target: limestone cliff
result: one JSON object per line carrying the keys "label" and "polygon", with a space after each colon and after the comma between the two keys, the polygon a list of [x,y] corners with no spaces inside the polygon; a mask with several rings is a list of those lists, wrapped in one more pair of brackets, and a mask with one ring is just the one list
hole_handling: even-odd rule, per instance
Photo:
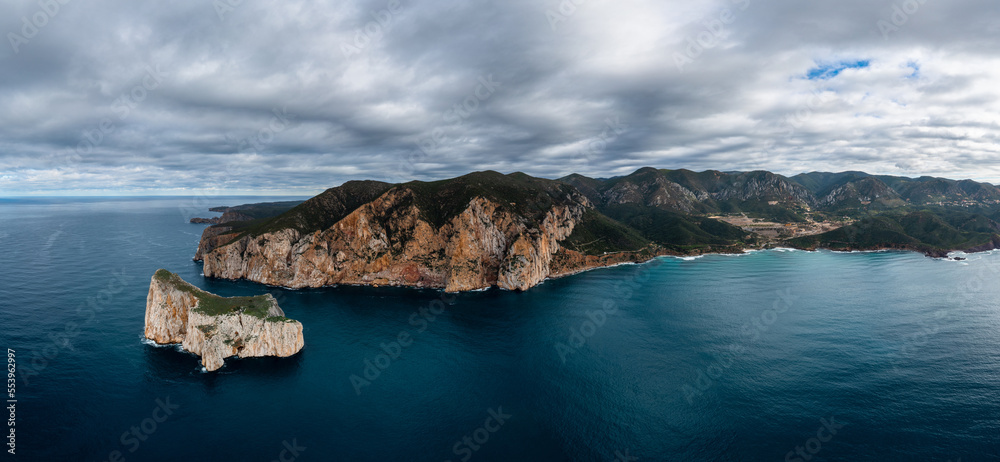
{"label": "limestone cliff", "polygon": [[284,317],[284,313],[270,293],[262,296],[224,298],[201,290],[185,282],[177,275],[161,269],[152,278],[148,295],[145,317],[145,337],[159,344],[173,344],[180,343],[185,350],[201,356],[204,367],[211,372],[220,368],[227,357],[236,356],[241,358],[267,356],[287,357],[296,354],[304,346],[303,327],[301,323]]}
{"label": "limestone cliff", "polygon": [[495,201],[480,197],[471,198],[463,211],[438,228],[428,221],[413,200],[413,192],[405,188],[393,190],[352,212],[329,228],[304,234],[293,228],[244,237],[231,244],[218,246],[219,236],[212,236],[210,243],[203,242],[211,251],[203,252],[205,276],[247,280],[295,288],[323,286],[337,284],[374,284],[445,288],[449,291],[465,291],[495,286],[515,290],[524,290],[537,284],[550,275],[549,263],[560,248],[558,242],[568,237],[585,210],[586,199],[580,196],[566,204],[553,206],[542,215],[540,223],[534,224]]}
{"label": "limestone cliff", "polygon": [[233,226],[211,226],[206,228],[203,232],[195,255],[194,260],[201,261],[204,255],[213,250],[217,247],[226,243],[232,240],[233,236],[229,235],[233,230]]}
{"label": "limestone cliff", "polygon": [[324,226],[271,225],[263,231],[205,235],[196,256],[204,259],[204,275],[211,277],[241,279],[294,288],[317,287],[339,284],[389,285],[442,288],[453,292],[495,287],[521,291],[538,284],[552,274],[551,261],[561,250],[559,242],[567,238],[590,205],[587,198],[568,185],[516,175],[506,176],[490,172],[443,184],[427,183],[383,187],[374,199],[347,208],[345,200],[331,201],[331,191],[315,198],[327,204],[319,211],[312,199],[276,221],[297,224],[309,221],[302,210],[325,217]]}
{"label": "limestone cliff", "polygon": [[[941,201],[960,201],[961,206],[1000,204],[1000,189],[984,184],[928,178],[875,177],[859,172],[802,174],[792,179],[766,171],[738,172],[672,170],[641,168],[626,176],[593,179],[573,174],[558,180],[537,179],[523,173],[476,172],[447,180],[393,184],[375,181],[353,181],[342,184],[273,217],[231,222],[206,228],[194,259],[204,261],[204,275],[298,288],[345,284],[425,287],[461,291],[495,287],[525,291],[545,279],[614,264],[645,261],[660,255],[690,255],[739,252],[764,245],[767,241],[714,215],[739,215],[785,223],[827,220],[829,211],[862,213],[880,204],[880,212],[894,210],[915,194]],[[874,234],[833,232],[803,241],[791,240],[781,244],[800,247],[841,245],[897,248],[915,243],[933,251],[989,247],[1000,226],[989,218],[954,209],[937,217],[912,216],[898,223],[878,222]]]}

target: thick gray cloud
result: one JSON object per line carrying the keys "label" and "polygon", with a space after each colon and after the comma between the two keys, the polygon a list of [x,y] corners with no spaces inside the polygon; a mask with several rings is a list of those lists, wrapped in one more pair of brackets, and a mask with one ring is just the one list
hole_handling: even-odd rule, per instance
{"label": "thick gray cloud", "polygon": [[78,0],[6,1],[0,5],[0,139],[0,194],[312,193],[351,179],[438,179],[486,169],[554,177],[574,172],[597,176],[621,175],[640,167],[740,170],[761,168],[788,174],[816,170],[855,170],[915,176],[927,174],[999,182],[1000,82],[1000,7],[990,0],[697,1],[635,0],[626,3],[596,0],[423,1],[409,0],[284,1],[228,0],[105,2]]}

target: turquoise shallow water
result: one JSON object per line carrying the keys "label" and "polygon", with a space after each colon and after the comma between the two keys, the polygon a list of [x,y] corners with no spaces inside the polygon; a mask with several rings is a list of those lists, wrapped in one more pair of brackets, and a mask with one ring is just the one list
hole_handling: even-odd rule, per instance
{"label": "turquoise shallow water", "polygon": [[[977,254],[965,262],[940,261],[909,253],[760,252],[742,256],[708,256],[692,260],[670,259],[599,270],[548,282],[523,294],[493,290],[450,297],[433,290],[348,287],[293,291],[247,283],[204,279],[192,256],[204,225],[187,224],[191,207],[205,202],[186,198],[0,200],[0,347],[15,349],[18,363],[17,451],[19,460],[106,460],[116,450],[128,461],[221,460],[257,461],[284,460],[643,460],[1000,460],[1000,254]],[[298,356],[284,359],[231,360],[217,373],[202,373],[196,358],[171,347],[153,347],[141,341],[148,278],[163,266],[202,288],[223,295],[274,293],[288,315],[305,324],[306,347]],[[394,359],[380,356],[402,332],[413,341]],[[350,376],[364,377],[368,363],[386,366],[374,377],[358,391]],[[268,198],[214,198],[209,205],[234,205]],[[167,400],[170,413],[154,410]]]}

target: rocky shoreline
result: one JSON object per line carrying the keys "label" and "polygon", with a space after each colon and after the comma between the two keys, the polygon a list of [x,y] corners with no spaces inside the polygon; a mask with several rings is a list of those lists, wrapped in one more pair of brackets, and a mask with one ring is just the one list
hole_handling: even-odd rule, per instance
{"label": "rocky shoreline", "polygon": [[[806,251],[830,250],[836,252],[858,252],[903,251],[919,253],[931,258],[947,259],[952,252],[961,252],[969,254],[1000,249],[1000,242],[972,248],[944,250],[940,249],[929,249],[906,245],[894,246],[828,248],[820,246],[812,247],[793,246],[787,243],[780,243],[732,249],[707,248],[686,252],[680,252],[667,249],[649,249],[633,252],[622,252],[600,256],[584,255],[574,251],[563,249],[554,256],[551,265],[552,271],[532,285],[536,285],[546,280],[571,276],[593,270],[627,264],[642,264],[659,257],[695,257],[709,255],[740,255],[748,252],[784,248]],[[424,289],[439,289],[448,292],[461,292],[497,288],[508,290],[527,290],[496,285],[487,285],[455,290],[442,283],[436,283],[424,281],[412,282],[382,278],[348,280],[327,284],[308,286],[291,286],[278,283],[255,281],[249,278],[239,278],[272,286],[290,289],[333,287],[344,285],[352,286],[397,287]],[[205,272],[206,277],[218,277]]]}
{"label": "rocky shoreline", "polygon": [[[343,277],[334,280],[322,278],[308,283],[297,282],[289,284],[256,268],[260,261],[258,256],[267,254],[288,255],[298,239],[292,232],[265,237],[261,242],[251,241],[233,244],[232,251],[225,254],[228,258],[234,258],[239,263],[237,272],[220,260],[218,255],[206,262],[204,274],[208,277],[224,279],[243,279],[278,287],[293,289],[327,287],[341,285],[402,287],[440,289],[450,292],[481,290],[494,287],[511,290],[525,290],[545,280],[564,277],[596,269],[624,264],[641,264],[661,256],[686,257],[709,255],[738,255],[749,251],[779,248],[790,248],[806,251],[828,250],[845,252],[860,251],[887,251],[892,250],[917,252],[932,258],[947,258],[951,252],[974,253],[1000,249],[1000,240],[972,248],[930,249],[922,246],[902,245],[825,247],[821,246],[797,246],[788,242],[783,242],[737,248],[727,247],[709,247],[683,252],[656,246],[636,251],[617,252],[604,255],[587,255],[561,247],[550,254],[544,275],[536,271],[530,278],[531,284],[517,284],[511,281],[480,279],[477,284],[448,284],[446,276],[429,277],[419,268],[403,265],[403,270],[398,272],[379,271],[371,273],[360,272],[351,277]],[[217,248],[226,246],[228,227],[206,228],[194,260],[201,260]],[[271,245],[281,243],[280,251],[265,251],[264,242]],[[242,255],[255,255],[246,266]],[[292,261],[294,257],[284,260]]]}
{"label": "rocky shoreline", "polygon": [[[660,257],[697,257],[711,255],[740,255],[751,252],[785,248],[809,252],[824,250],[847,253],[856,252],[872,252],[891,251],[912,252],[936,259],[949,259],[951,253],[958,252],[969,254],[985,252],[1000,249],[1000,244],[979,246],[974,248],[945,250],[939,249],[928,249],[910,246],[847,247],[834,249],[820,246],[812,247],[793,246],[787,243],[745,247],[737,251],[733,249],[716,249],[710,248],[687,252],[680,252],[663,249],[652,251],[621,252],[610,255],[596,256],[583,255],[572,251],[565,252],[554,259],[554,271],[537,282],[572,276],[594,270],[629,264],[644,264]],[[494,285],[458,291],[449,291],[445,285],[385,280],[369,281],[362,280],[336,283],[309,287],[313,288],[347,286],[372,287],[397,287],[419,289],[436,289],[451,292],[477,291],[492,288],[498,288],[502,290],[518,290]],[[271,286],[295,290],[303,288],[270,283],[262,283]],[[956,260],[963,259],[957,256]]]}
{"label": "rocky shoreline", "polygon": [[[768,172],[729,174],[711,171],[699,173],[642,168],[625,178],[595,179],[574,175],[558,180],[537,179],[521,173],[478,172],[447,180],[393,184],[374,181],[352,181],[328,190],[275,216],[280,207],[264,204],[239,206],[226,210],[272,217],[221,223],[205,228],[193,259],[202,262],[205,277],[248,281],[294,289],[349,285],[392,286],[441,289],[453,293],[495,287],[522,292],[548,279],[624,263],[641,263],[659,256],[695,256],[714,253],[732,254],[778,246],[809,250],[824,248],[843,251],[908,250],[943,259],[952,251],[976,252],[1000,248],[1000,224],[988,217],[957,210],[926,211],[899,206],[899,192],[891,193],[879,178],[846,176],[848,186],[823,200],[816,199],[823,175],[806,182],[810,187]],[[847,200],[861,199],[860,205],[887,194],[886,210],[850,219],[833,213],[858,214],[863,210],[844,209]],[[818,233],[797,233],[796,223],[821,223]],[[725,221],[724,216],[741,218],[735,224]],[[759,230],[761,222],[772,235]]]}
{"label": "rocky shoreline", "polygon": [[[659,256],[683,256],[737,250],[727,246],[707,248],[685,253],[654,245],[639,250],[589,255],[563,247],[559,243],[570,235],[584,213],[587,199],[579,197],[569,204],[554,207],[531,229],[492,202],[482,198],[473,199],[461,214],[437,229],[421,218],[415,207],[398,211],[398,205],[405,202],[405,193],[390,193],[350,214],[331,228],[304,235],[293,228],[257,235],[239,235],[224,226],[206,228],[194,259],[204,261],[204,276],[232,280],[242,279],[269,285],[294,289],[348,285],[391,286],[442,289],[449,292],[462,292],[495,287],[522,292],[545,280],[624,263],[642,263]],[[394,210],[397,215],[386,221],[384,210]],[[407,236],[406,242],[393,241],[395,236]]]}
{"label": "rocky shoreline", "polygon": [[990,242],[982,245],[969,248],[942,249],[930,248],[926,246],[902,244],[896,245],[868,246],[848,246],[835,248],[831,248],[827,246],[795,246],[790,244],[786,244],[788,247],[806,251],[829,250],[841,252],[866,251],[889,251],[893,250],[920,253],[928,257],[942,259],[949,258],[949,254],[956,252],[960,252],[968,254],[985,252],[1000,249],[1000,238],[995,238]]}
{"label": "rocky shoreline", "polygon": [[146,308],[144,336],[159,345],[180,344],[184,350],[200,356],[202,365],[210,372],[223,366],[225,358],[235,356],[242,358],[269,356],[287,357],[297,353],[304,347],[303,326],[297,321],[286,318],[272,295],[224,298],[201,290],[184,281],[177,275],[161,269],[151,279]]}

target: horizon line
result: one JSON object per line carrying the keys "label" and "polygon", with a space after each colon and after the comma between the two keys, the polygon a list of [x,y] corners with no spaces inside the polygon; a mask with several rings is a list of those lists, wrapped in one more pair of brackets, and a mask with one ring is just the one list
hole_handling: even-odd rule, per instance
{"label": "horizon line", "polygon": [[[10,195],[0,192],[0,199],[50,198],[55,197],[80,198],[93,197],[306,197],[313,197],[328,189],[338,187],[350,181],[384,181],[371,178],[346,180],[333,186],[309,188],[317,192],[292,192],[287,190],[275,192],[239,190],[233,191],[221,191],[217,194],[192,191],[185,191],[176,193],[162,192],[167,190],[137,191],[133,193],[119,193],[109,192],[91,193],[102,190],[58,190],[31,192],[20,192]],[[430,182],[447,180],[482,172],[494,172],[506,175],[520,173],[537,178],[556,180],[574,175],[579,175],[589,178],[606,180],[625,177],[647,168],[672,171],[683,170],[699,173],[714,171],[730,174],[737,173],[767,172],[790,179],[795,176],[819,173],[840,174],[854,172],[875,176],[915,179],[924,178],[943,179],[953,181],[972,181],[989,184],[1000,188],[1000,180],[981,180],[969,178],[953,178],[923,174],[915,176],[892,174],[874,174],[859,170],[845,170],[837,172],[815,170],[787,175],[764,169],[737,170],[715,169],[694,170],[689,168],[662,168],[645,166],[637,168],[628,174],[609,176],[590,176],[574,172],[554,178],[533,175],[519,170],[504,172],[491,169],[473,171],[449,177],[428,179],[414,179],[398,182],[385,182],[391,184],[404,184],[410,182]]]}

